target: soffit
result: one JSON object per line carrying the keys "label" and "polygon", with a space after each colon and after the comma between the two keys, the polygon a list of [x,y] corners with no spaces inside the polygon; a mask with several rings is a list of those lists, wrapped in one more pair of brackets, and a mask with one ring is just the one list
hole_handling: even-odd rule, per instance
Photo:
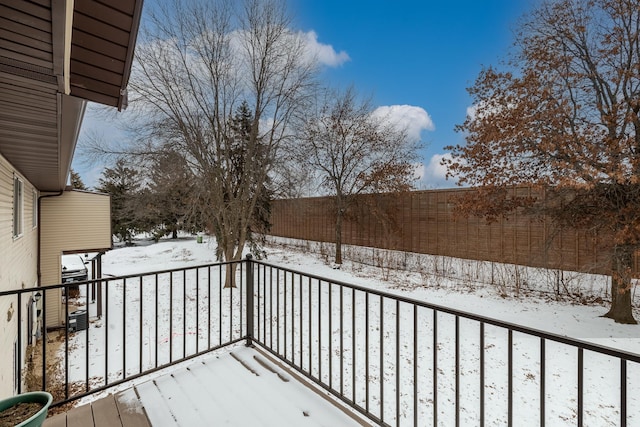
{"label": "soffit", "polygon": [[86,101],[92,101],[121,109],[126,107],[126,91],[140,18],[142,0],[30,0],[4,0],[0,5],[0,152],[23,175],[41,191],[58,191],[64,189],[76,144]]}

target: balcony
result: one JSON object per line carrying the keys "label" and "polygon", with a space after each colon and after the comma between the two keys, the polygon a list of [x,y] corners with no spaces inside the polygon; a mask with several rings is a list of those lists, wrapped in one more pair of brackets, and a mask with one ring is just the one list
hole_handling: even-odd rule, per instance
{"label": "balcony", "polygon": [[[180,382],[170,382],[194,369],[190,363],[206,364],[221,360],[224,374],[231,372],[228,364],[251,378],[251,369],[269,372],[275,395],[287,394],[276,388],[308,383],[307,389],[318,392],[304,402],[319,399],[318,393],[337,402],[337,406],[372,425],[407,426],[438,425],[637,425],[640,421],[639,384],[632,379],[640,377],[640,356],[500,321],[248,259],[237,263],[224,263],[82,282],[80,298],[63,303],[66,319],[78,309],[87,309],[90,321],[85,329],[51,331],[28,347],[20,359],[24,380],[18,391],[35,388],[52,391],[56,406],[108,393],[117,409],[119,393],[137,392],[148,415],[157,400],[148,400],[140,389],[173,378],[160,394],[180,390]],[[20,349],[40,327],[30,327],[23,308],[31,299],[34,289],[0,293],[0,297],[17,307],[18,322],[4,334],[16,334]],[[254,389],[263,390],[253,382],[245,382],[237,371],[222,382],[222,390],[249,396]],[[221,404],[216,399],[195,401],[206,393],[197,393],[189,398],[193,405],[180,405],[194,417],[203,407]],[[249,404],[238,416],[260,415],[260,409]],[[38,305],[46,310],[46,297],[56,293],[43,292]],[[286,399],[283,407],[297,408],[291,399]],[[233,276],[236,288],[224,288]],[[39,290],[58,289],[69,285],[54,285]],[[276,374],[258,363],[261,358]],[[278,380],[278,373],[291,381]],[[47,347],[59,346],[55,353]]]}

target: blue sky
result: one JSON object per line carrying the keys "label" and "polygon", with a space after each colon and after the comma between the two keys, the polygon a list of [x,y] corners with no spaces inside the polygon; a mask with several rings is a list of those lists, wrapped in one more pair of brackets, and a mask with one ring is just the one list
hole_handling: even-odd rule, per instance
{"label": "blue sky", "polygon": [[[362,96],[371,96],[375,106],[386,107],[397,106],[392,111],[408,124],[421,131],[420,138],[426,147],[421,152],[424,165],[422,181],[417,185],[421,188],[453,187],[454,183],[444,181],[442,168],[437,166],[440,158],[445,153],[444,146],[463,142],[463,136],[454,132],[454,126],[463,122],[471,101],[466,90],[473,82],[483,66],[494,65],[505,59],[512,46],[519,18],[538,4],[541,0],[447,0],[443,1],[417,0],[287,0],[294,22],[295,29],[306,33],[325,63],[320,78],[331,86],[346,87],[352,84]],[[89,186],[95,185],[103,165],[86,166],[77,157],[74,167]],[[90,108],[83,127],[83,134],[99,125]]]}
{"label": "blue sky", "polygon": [[[483,66],[494,65],[505,59],[513,43],[518,21],[524,13],[534,8],[540,0],[448,0],[442,1],[422,0],[369,0],[365,1],[333,0],[312,1],[289,0],[292,13],[297,18],[296,22],[303,31],[315,30],[319,42],[331,45],[336,52],[345,52],[350,59],[338,67],[325,68],[323,75],[333,84],[346,86],[352,83],[361,94],[372,95],[376,105],[410,105],[420,107],[430,115],[435,129],[422,131],[421,137],[426,146],[423,152],[423,161],[427,168],[434,155],[444,154],[443,146],[463,142],[463,136],[454,132],[454,126],[463,122],[471,102],[466,90],[474,81]],[[426,170],[423,187],[452,187],[454,183],[442,181],[441,170]]]}

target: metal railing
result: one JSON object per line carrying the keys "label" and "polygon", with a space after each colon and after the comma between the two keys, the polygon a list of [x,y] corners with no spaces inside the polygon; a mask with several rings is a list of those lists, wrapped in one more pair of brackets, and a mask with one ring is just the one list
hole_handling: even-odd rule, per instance
{"label": "metal railing", "polygon": [[[91,394],[242,340],[246,335],[245,317],[244,262],[196,266],[141,274],[107,278],[20,290],[0,292],[0,301],[16,307],[17,321],[11,322],[5,333],[16,338],[16,349],[24,349],[18,358],[21,365],[15,368],[24,381],[18,381],[17,393],[28,390],[45,390],[54,394],[54,406]],[[48,315],[46,309],[59,303],[65,323],[54,328],[42,327]],[[231,273],[235,278],[235,287],[225,288],[226,278]],[[38,311],[34,317],[26,313],[37,298]],[[37,331],[44,331],[44,336],[37,339]],[[30,326],[37,317],[38,327]]]}
{"label": "metal railing", "polygon": [[[640,378],[640,355],[629,353],[395,295],[248,259],[238,263],[223,263],[0,293],[0,304],[15,304],[17,316],[4,331],[17,337],[18,348],[28,348],[19,358],[25,384],[20,381],[18,393],[27,385],[53,392],[58,405],[240,341],[260,346],[376,424],[394,426],[453,425],[638,425],[640,421],[640,386],[633,379]],[[47,300],[60,288],[69,296],[72,286],[79,286],[80,297],[63,300],[67,327],[47,334],[26,347],[31,332],[40,328],[30,328],[25,309],[37,290],[41,293],[39,319],[46,318]],[[75,318],[75,331],[70,327],[75,303],[87,309],[87,320]],[[225,288],[227,277],[234,277],[236,288]],[[97,302],[91,303],[93,287]]]}
{"label": "metal railing", "polygon": [[255,261],[248,264],[247,290],[254,288],[255,302],[248,312],[254,316],[253,341],[353,408],[378,424],[394,426],[459,425],[593,426],[598,425],[640,425],[640,386],[635,379],[640,378],[640,355],[617,350],[371,289],[353,285],[260,262]]}

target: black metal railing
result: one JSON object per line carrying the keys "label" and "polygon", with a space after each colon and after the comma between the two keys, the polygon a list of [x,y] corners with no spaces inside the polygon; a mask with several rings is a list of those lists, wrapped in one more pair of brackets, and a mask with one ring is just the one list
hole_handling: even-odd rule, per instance
{"label": "black metal railing", "polygon": [[500,321],[272,265],[255,261],[248,264],[247,289],[255,288],[253,341],[264,348],[368,418],[381,425],[402,426],[449,425],[519,425],[544,426],[567,425],[640,425],[640,385],[633,379],[640,378],[640,355],[617,350]]}
{"label": "black metal railing", "polygon": [[[0,304],[16,306],[16,316],[4,331],[17,337],[17,348],[28,348],[19,358],[25,380],[18,383],[18,392],[24,391],[25,385],[54,392],[58,405],[222,347],[242,341],[263,348],[376,424],[394,426],[453,425],[613,425],[628,426],[640,424],[640,385],[633,380],[640,377],[640,355],[629,353],[383,292],[284,268],[249,258],[236,264],[223,263],[0,293]],[[62,301],[66,326],[59,331],[50,331],[27,347],[31,333],[41,328],[28,326],[33,318],[47,319],[47,299],[60,298],[56,291],[64,289],[69,298]],[[36,298],[42,312],[32,318],[26,315]],[[228,277],[234,277],[236,287],[224,288]],[[79,297],[71,298],[74,286],[79,286]]]}
{"label": "black metal railing", "polygon": [[[245,319],[242,314],[246,305],[244,285],[245,262],[206,265],[118,277],[113,277],[0,293],[0,302],[17,307],[16,318],[4,332],[16,338],[16,349],[24,349],[18,358],[20,365],[14,368],[24,377],[17,384],[17,392],[36,389],[50,391],[54,396],[54,406],[82,397],[242,340],[246,335]],[[235,278],[234,287],[225,288],[227,277],[231,273]],[[26,314],[35,301],[37,309],[36,316]],[[60,307],[61,313],[47,313],[47,307]],[[43,337],[33,336],[32,331],[43,331]],[[30,326],[35,318],[39,326]]]}

